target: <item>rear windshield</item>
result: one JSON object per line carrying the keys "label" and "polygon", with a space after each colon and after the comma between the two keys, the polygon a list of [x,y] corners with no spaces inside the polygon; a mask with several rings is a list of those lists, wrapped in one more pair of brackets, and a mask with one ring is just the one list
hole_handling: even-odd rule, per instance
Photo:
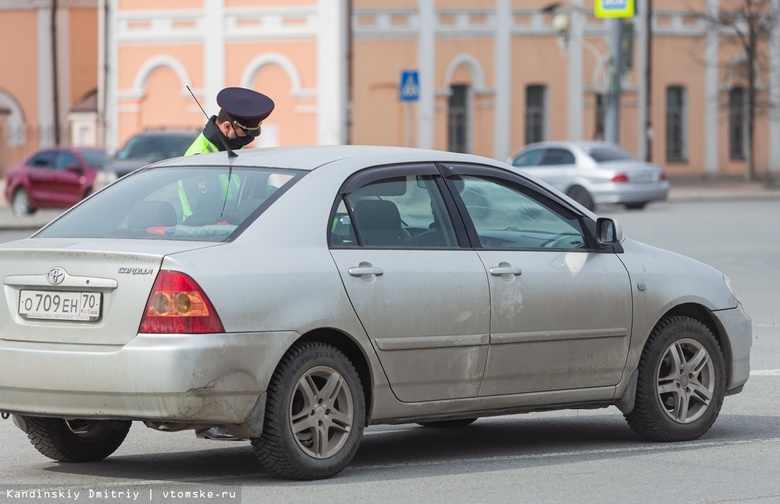
{"label": "rear windshield", "polygon": [[234,168],[230,173],[226,167],[166,167],[138,171],[117,181],[54,221],[35,236],[40,237],[118,238],[135,239],[226,241],[237,235],[281,194],[307,172],[292,170],[253,168]]}
{"label": "rear windshield", "polygon": [[595,161],[599,162],[622,161],[627,161],[634,160],[633,156],[627,152],[617,147],[596,147],[591,149],[588,153]]}

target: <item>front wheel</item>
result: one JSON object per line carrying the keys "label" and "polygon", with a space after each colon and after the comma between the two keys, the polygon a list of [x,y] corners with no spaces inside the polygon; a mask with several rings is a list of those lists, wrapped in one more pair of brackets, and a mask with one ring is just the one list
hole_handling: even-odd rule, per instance
{"label": "front wheel", "polygon": [[712,333],[704,324],[690,317],[674,316],[663,318],[652,332],[640,358],[635,407],[633,411],[625,416],[630,427],[641,436],[652,441],[686,441],[696,439],[708,431],[718,416],[725,393],[726,381],[726,368],[719,344]]}
{"label": "front wheel", "polygon": [[13,193],[12,202],[12,211],[15,217],[21,217],[29,215],[35,212],[35,209],[31,208],[29,194],[25,189],[19,188]]}
{"label": "front wheel", "polygon": [[131,425],[130,421],[108,421],[66,420],[54,418],[25,417],[24,421],[26,434],[33,445],[41,454],[55,460],[65,462],[89,462],[101,460],[112,454],[122,443],[127,435]]}
{"label": "front wheel", "polygon": [[340,350],[327,344],[313,342],[295,343],[285,355],[274,374],[268,388],[265,420],[262,437],[251,440],[255,454],[266,469],[283,477],[299,480],[312,480],[332,477],[345,468],[355,455],[361,439],[365,420],[365,401],[362,385],[354,366]]}

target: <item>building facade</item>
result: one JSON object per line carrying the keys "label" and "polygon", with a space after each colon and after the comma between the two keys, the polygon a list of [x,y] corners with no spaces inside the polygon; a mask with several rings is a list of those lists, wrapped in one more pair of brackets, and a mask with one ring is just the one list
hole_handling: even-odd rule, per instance
{"label": "building facade", "polygon": [[[206,120],[192,93],[208,115],[218,112],[214,96],[225,86],[248,86],[273,97],[277,108],[264,124],[257,146],[348,143],[398,145],[461,151],[502,159],[529,142],[548,139],[592,139],[603,124],[605,106],[610,98],[610,21],[594,18],[592,0],[571,0],[554,4],[546,0],[98,0],[91,10],[98,31],[82,30],[93,42],[97,142],[115,150],[133,133],[150,128],[200,128]],[[743,174],[746,162],[744,54],[726,31],[713,29],[700,15],[739,5],[740,0],[653,0],[651,13],[646,2],[637,2],[638,14],[627,22],[630,64],[620,76],[619,141],[629,152],[663,166],[670,175],[713,176]],[[780,176],[780,112],[767,105],[756,119],[754,160],[757,176]],[[771,64],[756,77],[757,87],[780,105],[780,31],[778,27],[760,51]],[[33,115],[42,123],[40,100],[28,109],[24,106],[34,89],[49,92],[39,84],[11,92],[0,76],[0,108],[13,109],[14,101],[26,117]],[[59,0],[60,6],[67,4],[71,20],[89,2]],[[45,26],[47,0],[39,4],[36,26]],[[401,75],[415,73],[402,93]],[[79,95],[71,78],[69,97]]]}

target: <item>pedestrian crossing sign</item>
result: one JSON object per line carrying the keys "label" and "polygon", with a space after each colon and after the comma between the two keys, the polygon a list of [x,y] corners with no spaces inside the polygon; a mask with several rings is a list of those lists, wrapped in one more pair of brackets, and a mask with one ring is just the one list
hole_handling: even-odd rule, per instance
{"label": "pedestrian crossing sign", "polygon": [[417,70],[403,70],[401,74],[399,89],[399,96],[401,101],[415,101],[419,100],[419,75]]}
{"label": "pedestrian crossing sign", "polygon": [[597,18],[626,18],[633,17],[635,12],[635,0],[595,0],[594,5],[594,13]]}

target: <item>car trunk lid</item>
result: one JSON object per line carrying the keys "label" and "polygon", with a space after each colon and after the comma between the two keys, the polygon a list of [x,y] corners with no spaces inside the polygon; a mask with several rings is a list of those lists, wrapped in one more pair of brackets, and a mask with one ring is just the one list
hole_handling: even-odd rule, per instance
{"label": "car trunk lid", "polygon": [[0,339],[18,341],[96,345],[123,345],[136,336],[148,297],[165,256],[193,249],[220,245],[214,243],[131,240],[88,240],[32,238],[4,245],[0,253],[0,277],[4,283],[0,296]]}

